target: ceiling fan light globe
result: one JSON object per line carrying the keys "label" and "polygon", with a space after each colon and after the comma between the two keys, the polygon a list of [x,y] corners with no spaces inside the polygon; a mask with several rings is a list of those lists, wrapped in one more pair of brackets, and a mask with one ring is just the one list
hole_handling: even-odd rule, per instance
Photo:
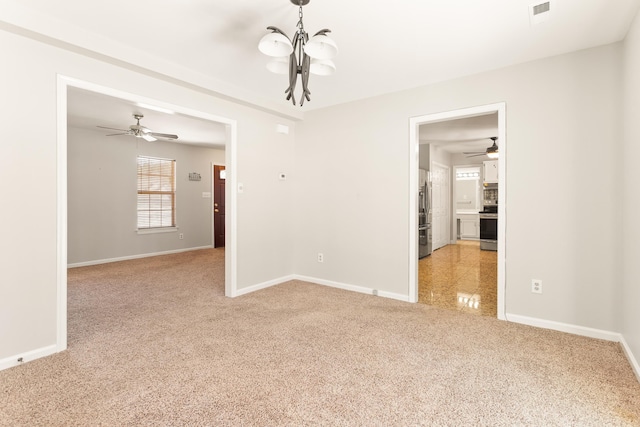
{"label": "ceiling fan light globe", "polygon": [[498,159],[499,155],[500,154],[496,151],[492,151],[494,152],[487,152],[487,156],[491,159]]}
{"label": "ceiling fan light globe", "polygon": [[336,67],[333,61],[327,59],[323,60],[316,59],[312,59],[310,66],[310,72],[315,75],[325,76],[332,75],[336,71]]}
{"label": "ceiling fan light globe", "polygon": [[304,47],[304,52],[313,59],[332,59],[337,55],[338,51],[337,45],[334,40],[329,37],[325,34],[319,34],[311,37]]}
{"label": "ceiling fan light globe", "polygon": [[258,48],[264,54],[273,57],[282,57],[290,55],[293,51],[293,47],[289,39],[282,34],[275,32],[264,35],[259,43]]}
{"label": "ceiling fan light globe", "polygon": [[268,62],[266,66],[268,70],[274,73],[279,74],[287,74],[289,71],[289,57],[277,57],[279,58],[274,58]]}

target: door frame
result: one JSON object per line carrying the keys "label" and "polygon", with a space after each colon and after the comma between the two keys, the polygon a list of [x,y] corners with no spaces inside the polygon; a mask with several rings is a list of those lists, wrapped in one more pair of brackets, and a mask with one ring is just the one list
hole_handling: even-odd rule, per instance
{"label": "door frame", "polygon": [[496,103],[418,116],[409,118],[409,240],[409,269],[408,300],[415,303],[418,301],[418,217],[417,213],[419,176],[418,168],[419,162],[419,125],[433,123],[494,113],[498,113],[498,139],[500,143],[500,155],[498,161],[498,170],[500,178],[498,185],[498,189],[500,196],[500,203],[498,207],[498,256],[497,319],[506,320],[506,229],[507,220],[506,209],[506,174],[507,152],[506,123],[506,102]]}
{"label": "door frame", "polygon": [[[236,181],[237,161],[237,121],[232,119],[196,110],[108,87],[58,74],[57,79],[57,134],[56,138],[57,152],[57,238],[56,246],[57,256],[56,274],[57,278],[56,337],[56,353],[67,349],[67,247],[68,243],[67,234],[67,122],[67,91],[70,87],[82,89],[134,102],[154,105],[187,115],[224,124],[226,128],[225,161],[228,181],[232,189]],[[225,230],[230,236],[230,242],[225,251],[225,295],[229,297],[237,297],[237,193],[228,190],[225,194],[225,203],[229,208],[229,215],[225,215]]]}

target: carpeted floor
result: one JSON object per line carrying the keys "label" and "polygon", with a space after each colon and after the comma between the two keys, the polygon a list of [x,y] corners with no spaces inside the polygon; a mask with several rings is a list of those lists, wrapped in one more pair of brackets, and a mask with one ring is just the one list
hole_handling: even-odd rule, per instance
{"label": "carpeted floor", "polygon": [[294,281],[233,299],[223,296],[223,250],[205,250],[69,270],[69,350],[0,372],[0,426],[289,426],[312,425],[396,426],[640,426],[640,386],[618,344],[514,324],[418,304],[412,304]]}

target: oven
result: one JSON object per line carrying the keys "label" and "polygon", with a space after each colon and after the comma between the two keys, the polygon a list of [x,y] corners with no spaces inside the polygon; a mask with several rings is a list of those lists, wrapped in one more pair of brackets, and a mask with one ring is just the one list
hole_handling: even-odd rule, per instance
{"label": "oven", "polygon": [[498,224],[498,213],[492,209],[488,211],[485,207],[485,211],[479,212],[480,230],[480,250],[490,250],[495,251],[497,250]]}
{"label": "oven", "polygon": [[498,189],[497,184],[489,183],[485,183],[483,191],[483,204],[486,208],[486,206],[494,207],[498,205]]}

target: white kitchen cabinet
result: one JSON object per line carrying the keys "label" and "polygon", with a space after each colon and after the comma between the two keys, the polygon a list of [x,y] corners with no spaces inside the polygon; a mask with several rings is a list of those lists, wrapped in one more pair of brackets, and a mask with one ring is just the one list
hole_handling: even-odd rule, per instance
{"label": "white kitchen cabinet", "polygon": [[479,239],[480,235],[479,230],[480,230],[479,223],[479,214],[459,214],[458,216],[460,229],[459,234],[461,240],[468,240]]}
{"label": "white kitchen cabinet", "polygon": [[498,177],[499,179],[498,170],[498,160],[483,161],[483,174],[485,183],[498,183]]}

